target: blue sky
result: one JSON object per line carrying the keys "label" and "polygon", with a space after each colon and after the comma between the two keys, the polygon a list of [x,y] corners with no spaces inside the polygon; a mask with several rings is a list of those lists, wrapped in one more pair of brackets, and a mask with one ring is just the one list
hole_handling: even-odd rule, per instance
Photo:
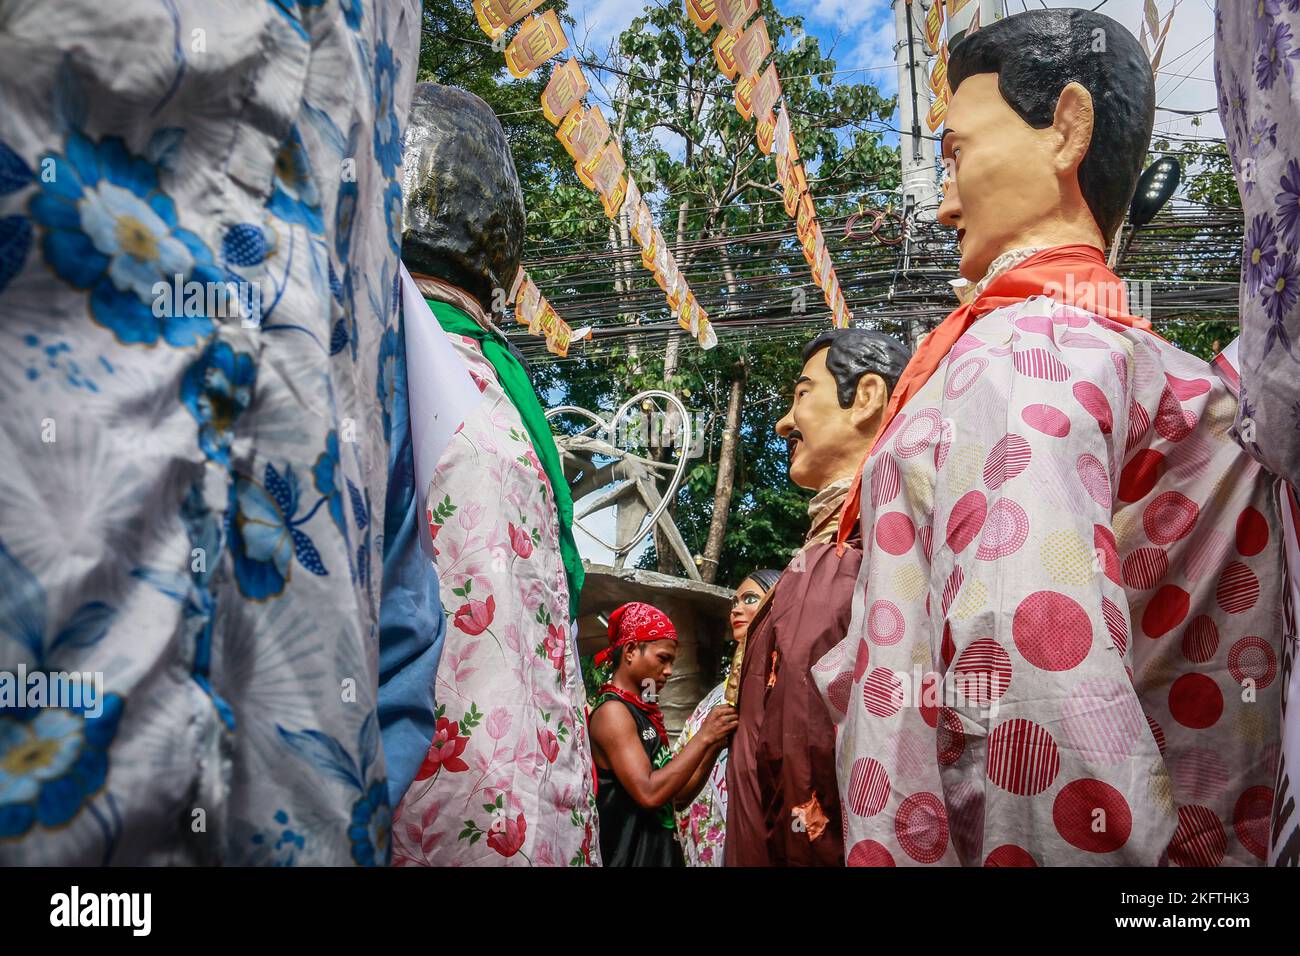
{"label": "blue sky", "polygon": [[[833,50],[838,69],[863,70],[887,95],[897,92],[897,80],[893,62],[894,26],[890,0],[777,0],[782,13],[803,15],[807,32],[819,38],[823,51]],[[1177,0],[1177,11],[1166,47],[1157,84],[1157,106],[1188,110],[1214,109],[1216,100],[1213,77],[1213,0]],[[679,3],[683,0],[570,0],[569,9],[578,24],[576,34],[594,48],[602,48],[643,11],[646,3]],[[1216,113],[1207,114],[1198,130],[1188,120],[1166,112],[1157,112],[1157,134],[1164,132],[1201,136],[1221,136],[1221,130]],[[1100,10],[1137,33],[1144,0],[1106,0]],[[1045,0],[1048,7],[1096,6],[1096,0]],[[1043,0],[1009,0],[1009,11],[1039,5]],[[1157,0],[1162,15],[1172,7],[1175,0]],[[863,74],[844,77],[859,82]]]}

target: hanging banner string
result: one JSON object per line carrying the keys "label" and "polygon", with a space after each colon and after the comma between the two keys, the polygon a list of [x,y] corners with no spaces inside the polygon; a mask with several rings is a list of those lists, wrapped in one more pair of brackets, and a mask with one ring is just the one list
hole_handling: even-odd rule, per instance
{"label": "hanging banner string", "polygon": [[706,36],[715,25],[721,27],[712,45],[719,71],[735,83],[734,98],[737,111],[748,122],[756,122],[755,132],[759,148],[767,155],[774,155],[786,214],[796,221],[796,233],[814,281],[822,291],[835,327],[848,327],[852,317],[829,254],[792,129],[779,74],[774,60],[763,67],[773,49],[764,16],[751,20],[758,11],[758,0],[684,0],[688,17]]}
{"label": "hanging banner string", "polygon": [[592,328],[588,326],[575,330],[561,318],[522,267],[520,267],[508,296],[507,304],[513,303],[515,318],[518,323],[527,326],[528,333],[545,338],[549,352],[560,357],[566,357],[572,342],[592,339]]}
{"label": "hanging banner string", "polygon": [[[706,311],[701,307],[669,250],[636,183],[627,172],[626,162],[600,106],[586,101],[590,87],[577,59],[572,57],[554,70],[541,98],[543,114],[557,129],[556,136],[574,161],[576,174],[585,187],[597,193],[610,220],[625,216],[631,233],[641,250],[643,266],[654,275],[677,322],[706,350],[718,343]],[[506,64],[512,75],[520,79],[565,50],[570,44],[554,11],[547,11],[525,19],[505,50]],[[544,0],[472,0],[480,28],[496,42],[508,29],[538,8]],[[516,302],[516,319],[532,329],[535,323],[551,341],[546,325],[563,325],[543,297],[532,295],[537,286],[521,272],[509,299]]]}

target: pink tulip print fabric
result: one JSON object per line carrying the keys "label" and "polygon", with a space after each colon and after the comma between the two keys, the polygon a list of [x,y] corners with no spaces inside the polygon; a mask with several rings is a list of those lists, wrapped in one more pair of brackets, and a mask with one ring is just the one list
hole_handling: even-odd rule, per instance
{"label": "pink tulip print fabric", "polygon": [[499,385],[496,374],[473,340],[452,334],[451,340],[485,398],[455,436],[436,469],[426,500],[448,630],[436,678],[437,726],[429,752],[399,807],[393,826],[393,865],[600,865],[591,758],[585,722],[583,685],[570,630],[567,581],[560,554],[558,520],[550,488],[517,410]]}
{"label": "pink tulip print fabric", "polygon": [[1278,737],[1283,567],[1273,480],[1230,436],[1238,401],[1209,365],[1152,335],[1039,296],[990,313],[963,336],[926,385],[891,423],[866,465],[861,518],[866,550],[847,637],[812,668],[837,727],[837,762],[849,865],[1253,865],[1267,854]]}

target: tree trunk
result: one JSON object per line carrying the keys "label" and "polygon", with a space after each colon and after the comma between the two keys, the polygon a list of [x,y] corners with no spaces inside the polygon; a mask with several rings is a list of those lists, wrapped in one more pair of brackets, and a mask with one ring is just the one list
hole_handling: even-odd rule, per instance
{"label": "tree trunk", "polygon": [[719,455],[719,466],[711,522],[700,571],[703,581],[711,584],[715,582],[724,543],[735,479],[735,469],[739,437],[741,410],[746,374],[743,359],[737,364],[733,377]]}

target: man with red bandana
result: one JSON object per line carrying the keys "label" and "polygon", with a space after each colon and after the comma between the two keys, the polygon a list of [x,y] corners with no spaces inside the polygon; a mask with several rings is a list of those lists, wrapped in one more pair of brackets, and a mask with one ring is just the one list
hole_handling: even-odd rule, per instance
{"label": "man with red bandana", "polygon": [[647,604],[633,601],[616,609],[609,617],[609,647],[597,654],[596,665],[615,659],[614,672],[602,689],[589,719],[597,772],[597,803],[600,825],[600,851],[605,866],[685,866],[681,850],[674,836],[673,802],[691,800],[707,780],[708,774],[736,725],[735,709],[726,704],[713,708],[696,734],[676,756],[670,756],[670,742],[656,698],[671,675],[677,648],[677,634],[667,615]]}
{"label": "man with red bandana", "polygon": [[906,368],[842,517],[840,541],[859,528],[866,543],[847,636],[812,669],[837,728],[836,759],[849,865],[1259,865],[1266,856],[1277,752],[1283,568],[1274,482],[1232,439],[1236,394],[1211,366],[1164,341],[1125,308],[1122,282],[1106,268],[1102,251],[1122,221],[1146,153],[1155,110],[1151,67],[1133,36],[1107,16],[1055,8],[1015,14],[965,37],[950,53],[951,100],[942,148],[950,172],[939,220],[957,230],[963,275],[972,285],[961,306],[930,335]]}

